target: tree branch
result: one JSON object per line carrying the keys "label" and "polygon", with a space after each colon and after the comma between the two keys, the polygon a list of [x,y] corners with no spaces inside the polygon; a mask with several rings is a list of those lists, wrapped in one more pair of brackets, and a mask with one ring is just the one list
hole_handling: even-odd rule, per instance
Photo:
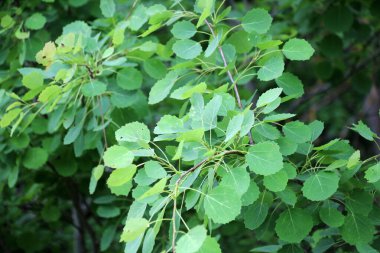
{"label": "tree branch", "polygon": [[[230,70],[227,69],[227,74],[231,83],[232,83],[234,90],[235,95],[238,105],[241,110],[243,110],[243,106],[242,105],[241,100],[238,89],[237,84],[234,79]],[[219,44],[218,49],[220,54],[223,61],[224,67],[227,68],[228,66],[228,64],[225,55],[221,46]],[[205,23],[206,23],[214,38],[216,37],[214,30],[212,26],[208,21],[206,18]],[[253,144],[253,140],[250,130],[248,133],[249,140],[251,145]]]}

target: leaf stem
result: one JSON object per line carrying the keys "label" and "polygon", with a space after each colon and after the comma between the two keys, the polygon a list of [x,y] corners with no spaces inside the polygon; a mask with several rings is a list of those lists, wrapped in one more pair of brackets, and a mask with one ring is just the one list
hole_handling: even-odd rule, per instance
{"label": "leaf stem", "polygon": [[[224,66],[227,70],[227,74],[233,86],[235,95],[238,105],[241,110],[243,110],[243,108],[237,85],[237,84],[234,79],[230,70],[227,69],[228,65],[225,55],[221,46],[219,44],[218,49],[220,54],[223,61]],[[216,37],[214,30],[212,26],[208,21],[209,20],[205,19],[205,22],[208,27],[210,30],[214,38]],[[253,144],[253,140],[251,132],[249,131],[248,133],[249,141],[251,145]]]}

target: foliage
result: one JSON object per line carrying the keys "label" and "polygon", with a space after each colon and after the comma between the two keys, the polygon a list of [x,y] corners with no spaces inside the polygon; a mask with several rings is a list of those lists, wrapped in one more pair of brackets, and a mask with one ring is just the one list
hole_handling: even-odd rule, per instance
{"label": "foliage", "polygon": [[[305,40],[309,23],[301,25],[302,16],[307,14],[313,1],[300,1],[305,5],[294,19],[295,27],[277,20],[266,4],[246,10],[233,9],[222,1],[196,1],[194,5],[187,1],[170,1],[166,2],[101,0],[97,5],[85,1],[36,1],[17,3],[5,1],[6,10],[0,14],[4,50],[1,54],[0,127],[0,163],[4,168],[0,180],[2,226],[10,230],[9,234],[1,234],[0,246],[10,252],[69,251],[84,252],[88,250],[114,252],[174,252],[190,253],[213,252],[326,252],[368,252],[380,247],[378,235],[379,215],[380,166],[378,154],[365,158],[345,140],[320,138],[325,125],[316,119],[306,123],[289,109],[298,103],[305,92],[303,80],[292,71],[297,64],[303,64],[315,54],[315,46]],[[323,22],[334,38],[350,29],[354,22],[353,14],[346,5],[335,4],[323,14]],[[376,144],[380,137],[361,120],[350,128],[364,140]],[[77,20],[56,19],[66,14],[69,8]],[[298,3],[280,2],[282,8],[296,8]],[[326,73],[333,70],[325,67],[321,73],[324,80],[332,77]],[[339,43],[325,42],[326,52],[338,50],[327,48]],[[340,13],[342,20],[336,22],[334,13]],[[62,34],[56,34],[56,26],[63,27]]]}

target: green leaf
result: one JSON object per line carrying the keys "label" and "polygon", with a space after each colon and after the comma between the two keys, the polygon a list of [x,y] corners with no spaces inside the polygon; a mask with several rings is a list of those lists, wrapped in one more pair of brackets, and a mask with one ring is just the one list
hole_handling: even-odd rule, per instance
{"label": "green leaf", "polygon": [[173,98],[181,100],[190,98],[194,93],[205,93],[207,89],[207,87],[206,83],[203,82],[194,86],[184,86],[173,91],[170,97]]}
{"label": "green leaf", "polygon": [[289,96],[293,98],[297,98],[301,97],[304,93],[304,90],[303,85],[301,81],[298,77],[291,73],[287,72],[284,72],[280,77],[275,80],[277,85],[282,88],[284,93]]}
{"label": "green leaf", "polygon": [[254,32],[260,34],[262,34],[267,33],[271,25],[273,19],[272,18],[267,11],[263,9],[255,8],[246,13],[242,20],[242,26],[244,30],[250,33]]}
{"label": "green leaf", "polygon": [[341,229],[341,233],[343,240],[352,245],[361,244],[366,244],[372,242],[375,231],[375,228],[371,220],[367,217],[357,214],[352,213],[345,217],[345,221]]}
{"label": "green leaf", "polygon": [[202,116],[202,126],[205,130],[206,131],[210,130],[216,127],[217,125],[217,115],[220,108],[222,104],[222,97],[218,95],[216,95],[208,102],[204,109]]}
{"label": "green leaf", "polygon": [[176,141],[181,142],[181,141],[188,142],[202,142],[204,135],[204,129],[202,128],[197,128],[199,129],[195,129],[187,131],[180,133],[176,139]]}
{"label": "green leaf", "polygon": [[41,87],[42,86],[43,86],[44,79],[43,74],[39,71],[34,71],[22,77],[22,84],[26,87],[32,90],[32,89],[36,89]]}
{"label": "green leaf", "polygon": [[344,215],[335,208],[330,206],[326,207],[322,207],[319,212],[319,215],[322,221],[326,224],[331,227],[339,227],[343,225],[344,223],[345,218]]}
{"label": "green leaf", "polygon": [[243,114],[239,114],[235,116],[229,121],[226,132],[226,137],[224,141],[226,142],[233,138],[239,131],[240,130],[244,119],[244,115]]}
{"label": "green leaf", "polygon": [[262,224],[263,224],[268,214],[269,206],[266,202],[260,201],[256,201],[256,202],[249,206],[247,210],[245,211],[243,215],[245,227],[249,229],[253,230],[257,228]]}
{"label": "green leaf", "polygon": [[379,253],[379,251],[367,244],[360,243],[355,245],[357,250],[358,250],[359,253]]}
{"label": "green leaf", "polygon": [[244,112],[244,117],[240,131],[240,137],[242,137],[248,134],[250,131],[255,121],[255,119],[254,114],[252,110],[247,110],[249,111]]}
{"label": "green leaf", "polygon": [[135,240],[136,239],[145,232],[145,231],[149,226],[149,221],[143,218],[133,218],[128,220],[127,220],[124,226],[120,241],[126,242],[130,242]]}
{"label": "green leaf", "polygon": [[311,141],[311,132],[310,128],[303,123],[299,121],[294,121],[288,123],[283,126],[283,131],[285,135],[285,137],[289,139],[298,144],[307,142]]}
{"label": "green leaf", "polygon": [[155,104],[162,101],[164,99],[169,95],[170,91],[177,80],[178,76],[178,75],[175,71],[171,71],[169,72],[168,72],[164,79],[159,80],[155,83],[150,91],[149,96],[149,104]]}
{"label": "green leaf", "polygon": [[366,180],[370,183],[375,183],[379,181],[380,179],[380,163],[378,163],[368,168],[365,172],[365,176],[364,176]]}
{"label": "green leaf", "polygon": [[103,165],[99,165],[95,167],[94,167],[92,171],[90,180],[89,189],[89,193],[92,194],[94,193],[97,185],[98,180],[100,179],[103,174],[104,170],[104,166]]}
{"label": "green leaf", "polygon": [[241,199],[242,201],[242,205],[245,206],[251,205],[253,203],[257,200],[260,194],[260,192],[259,188],[255,182],[254,180],[251,180],[247,191],[242,195]]}
{"label": "green leaf", "polygon": [[196,34],[196,27],[189,21],[182,21],[175,23],[172,29],[171,28],[171,32],[175,38],[180,39],[188,39],[192,37]]}
{"label": "green leaf", "polygon": [[171,115],[165,115],[161,117],[154,130],[154,133],[157,134],[169,134],[181,132],[185,129],[183,125],[183,121],[175,116]]}
{"label": "green leaf", "polygon": [[282,92],[282,88],[272,88],[274,89],[270,89],[265,92],[259,97],[257,102],[256,105],[258,107],[262,107],[267,105],[274,101],[279,97]]}
{"label": "green leaf", "polygon": [[360,160],[360,150],[358,150],[354,152],[349,158],[347,162],[347,167],[348,169],[352,169],[357,165],[359,164]]}
{"label": "green leaf", "polygon": [[286,42],[282,50],[287,59],[301,61],[310,59],[312,55],[313,55],[315,51],[311,46],[306,40],[302,39],[293,38]]}
{"label": "green leaf", "polygon": [[132,67],[126,67],[119,71],[118,71],[116,79],[117,81],[117,85],[122,88],[126,90],[135,90],[140,88],[142,84],[143,78],[141,72],[136,69]]}
{"label": "green leaf", "polygon": [[204,207],[206,215],[216,223],[225,224],[233,220],[240,214],[241,206],[241,201],[238,193],[232,188],[224,186],[217,186],[207,193],[204,199]]}
{"label": "green leaf", "polygon": [[91,97],[98,96],[102,94],[106,91],[107,86],[104,83],[97,80],[89,80],[91,81],[87,83],[82,86],[81,90],[82,94],[86,97]]}
{"label": "green leaf", "polygon": [[99,206],[96,211],[97,215],[103,218],[112,218],[116,217],[120,215],[120,208],[113,206]]}
{"label": "green leaf", "polygon": [[206,229],[201,225],[199,225],[191,229],[178,240],[176,248],[176,252],[181,253],[194,253],[198,251],[199,250],[206,239],[207,233]]}
{"label": "green leaf", "polygon": [[330,197],[337,191],[339,183],[340,178],[336,173],[330,172],[321,171],[314,174],[309,177],[304,183],[302,190],[304,196],[308,199],[314,201],[321,201],[326,199]]}
{"label": "green leaf", "polygon": [[11,110],[6,113],[2,115],[0,122],[0,127],[3,128],[7,127],[8,126],[20,115],[22,115],[22,109],[18,108],[14,108],[16,109]]}
{"label": "green leaf", "polygon": [[104,251],[108,249],[112,242],[115,236],[116,232],[116,224],[112,225],[110,225],[105,228],[102,234],[101,240],[100,243],[100,247],[101,251]]}
{"label": "green leaf", "polygon": [[220,186],[224,186],[234,188],[240,197],[241,196],[245,193],[246,193],[249,187],[250,183],[250,176],[245,167],[239,167],[235,168],[232,168],[224,175],[220,184]]}
{"label": "green leaf", "polygon": [[308,212],[302,209],[297,208],[289,209],[288,209],[281,213],[279,217],[276,221],[275,231],[281,240],[291,243],[300,243],[309,233],[313,227],[313,223],[312,218]]}
{"label": "green leaf", "polygon": [[342,5],[337,5],[339,6],[333,6],[329,8],[328,8],[323,17],[323,20],[328,30],[332,31],[333,32],[344,32],[349,30],[353,23],[354,18],[352,13],[351,12],[346,6]]}
{"label": "green leaf", "polygon": [[46,87],[40,94],[38,98],[38,101],[45,103],[49,102],[50,100],[55,99],[58,97],[62,90],[60,86],[55,85],[51,85],[51,86]]}
{"label": "green leaf", "polygon": [[123,168],[120,168],[113,170],[109,177],[107,181],[107,185],[110,187],[113,187],[120,186],[132,180],[132,179],[136,172],[137,168],[136,166],[132,164],[133,165],[129,165]]}
{"label": "green leaf", "polygon": [[156,183],[149,189],[138,198],[138,200],[141,200],[157,194],[159,194],[163,191],[165,187],[167,182],[167,178],[163,178]]}
{"label": "green leaf", "polygon": [[131,164],[134,158],[133,153],[129,151],[129,149],[125,147],[116,145],[109,147],[106,151],[105,151],[103,156],[104,164],[109,167],[114,168],[122,168],[126,167]]}
{"label": "green leaf", "polygon": [[202,51],[202,47],[201,46],[198,42],[188,39],[183,39],[185,40],[180,40],[176,41],[173,45],[173,50],[175,54],[179,57],[184,59],[189,60],[193,59],[200,55]]}
{"label": "green leaf", "polygon": [[286,187],[288,182],[288,178],[287,174],[285,170],[280,170],[274,174],[270,175],[264,177],[263,183],[265,187],[269,190],[273,192],[278,192],[283,191]]}
{"label": "green leaf", "polygon": [[48,158],[48,154],[46,150],[38,147],[34,148],[33,147],[28,149],[23,157],[22,163],[23,165],[24,166],[29,169],[38,169],[40,168],[47,162]]}
{"label": "green leaf", "polygon": [[272,57],[265,62],[257,73],[258,77],[259,80],[264,81],[269,81],[277,78],[281,76],[284,70],[284,60],[279,56],[274,56],[276,57]]}
{"label": "green leaf", "polygon": [[100,8],[103,15],[104,16],[108,18],[112,17],[114,15],[115,11],[115,4],[113,0],[101,0],[100,3]]}
{"label": "green leaf", "polygon": [[366,124],[361,121],[359,121],[358,124],[353,124],[353,128],[350,128],[360,134],[362,137],[370,141],[374,141],[374,137],[376,137],[376,134],[373,132],[371,130]]}
{"label": "green leaf", "polygon": [[196,253],[222,253],[221,249],[216,239],[212,237],[208,236],[207,236],[201,247]]}
{"label": "green leaf", "polygon": [[143,64],[143,67],[144,69],[150,77],[151,77],[158,80],[164,78],[167,73],[167,69],[164,63],[158,59],[152,58],[151,59],[145,60]]}
{"label": "green leaf", "polygon": [[46,18],[40,13],[34,13],[34,14],[27,18],[25,22],[26,29],[27,28],[33,30],[38,30],[44,27],[44,26],[46,22]]}
{"label": "green leaf", "polygon": [[151,178],[160,179],[166,177],[167,174],[164,168],[156,161],[147,161],[144,166],[147,176]]}
{"label": "green leaf", "polygon": [[282,155],[279,150],[279,146],[275,142],[269,141],[258,143],[250,147],[246,156],[246,161],[249,166],[250,170],[251,170],[257,174],[266,176],[274,174],[279,171],[283,168],[283,160]]}
{"label": "green leaf", "polygon": [[131,122],[133,123],[128,123],[116,131],[115,134],[116,140],[119,142],[133,142],[138,143],[141,145],[148,144],[150,141],[150,132],[146,125],[142,123],[138,122]]}

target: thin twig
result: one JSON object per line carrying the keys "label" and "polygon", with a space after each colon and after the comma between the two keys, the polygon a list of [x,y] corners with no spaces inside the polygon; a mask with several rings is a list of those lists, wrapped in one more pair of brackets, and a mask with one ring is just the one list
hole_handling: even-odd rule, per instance
{"label": "thin twig", "polygon": [[213,156],[204,159],[200,162],[195,165],[188,170],[183,173],[178,179],[175,184],[174,194],[175,192],[174,201],[172,221],[173,222],[172,233],[172,252],[175,253],[176,251],[175,245],[176,235],[175,223],[176,221],[176,211],[177,197],[177,193],[180,184],[183,179],[184,178],[189,174],[202,166],[206,163],[218,157],[221,157],[232,154],[237,154],[244,155],[244,152],[243,152],[239,150],[229,150],[227,151],[218,153]]}
{"label": "thin twig", "polygon": [[[243,110],[243,106],[242,105],[241,100],[238,89],[237,84],[234,79],[230,70],[227,69],[228,65],[226,58],[221,45],[219,45],[218,48],[220,54],[223,61],[224,66],[227,70],[227,74],[233,86],[234,91],[237,102],[240,109]],[[206,18],[205,22],[210,30],[214,38],[216,37],[216,35],[212,26],[208,21]],[[253,144],[253,140],[250,130],[248,133],[249,141],[251,145]]]}
{"label": "thin twig", "polygon": [[98,96],[98,100],[100,113],[101,118],[102,128],[103,135],[105,148],[106,149],[108,148],[108,144],[106,134],[105,124],[104,120],[103,109],[101,98],[102,97]]}

